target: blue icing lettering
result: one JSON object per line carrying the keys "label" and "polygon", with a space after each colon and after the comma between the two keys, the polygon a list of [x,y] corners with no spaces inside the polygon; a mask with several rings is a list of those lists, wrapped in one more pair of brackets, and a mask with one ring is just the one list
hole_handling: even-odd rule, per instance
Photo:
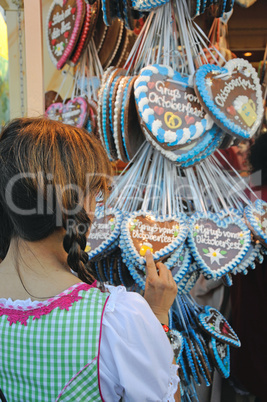
{"label": "blue icing lettering", "polygon": [[193,125],[192,124],[189,128],[190,133],[193,137],[195,135],[196,131],[196,127]]}

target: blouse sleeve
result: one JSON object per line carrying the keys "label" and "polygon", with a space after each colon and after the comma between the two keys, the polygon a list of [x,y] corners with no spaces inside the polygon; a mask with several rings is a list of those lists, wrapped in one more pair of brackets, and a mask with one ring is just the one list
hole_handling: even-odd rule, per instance
{"label": "blouse sleeve", "polygon": [[119,401],[121,397],[127,402],[146,401],[174,401],[174,395],[177,389],[179,379],[177,375],[177,366],[172,364],[173,354],[169,341],[159,322],[143,297],[136,293],[128,292],[121,286],[115,288],[110,286],[109,290],[111,293],[103,316],[99,363],[100,388],[105,402]]}

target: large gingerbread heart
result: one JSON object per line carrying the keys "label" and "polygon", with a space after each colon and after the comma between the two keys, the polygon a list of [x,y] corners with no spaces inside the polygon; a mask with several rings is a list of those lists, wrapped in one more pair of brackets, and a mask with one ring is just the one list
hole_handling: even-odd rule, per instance
{"label": "large gingerbread heart", "polygon": [[189,87],[189,82],[188,77],[182,77],[180,73],[174,71],[171,67],[156,64],[144,68],[135,82],[135,98],[141,121],[141,125],[145,126],[144,132],[150,142],[160,145],[165,150],[173,150],[185,145],[198,138],[211,128],[213,124],[212,119],[205,112],[198,99],[193,88]]}
{"label": "large gingerbread heart", "polygon": [[201,66],[196,72],[195,77],[195,90],[204,109],[214,118],[217,125],[230,134],[239,137],[247,139],[251,138],[256,132],[260,126],[264,110],[263,111],[262,92],[258,76],[256,71],[248,61],[241,59],[234,59],[227,62],[223,68],[209,64]]}
{"label": "large gingerbread heart", "polygon": [[191,217],[189,221],[189,226],[188,243],[196,262],[203,274],[208,279],[216,279],[220,278],[227,273],[232,271],[244,258],[249,248],[251,241],[250,231],[240,218],[235,215],[234,222],[230,216],[222,220],[214,213],[207,212],[207,213],[196,212]]}
{"label": "large gingerbread heart", "polygon": [[45,113],[47,117],[53,120],[59,121],[63,123],[72,125],[78,127],[83,127],[87,121],[88,113],[88,105],[86,101],[81,97],[77,97],[69,101],[65,104],[61,103],[54,103],[50,105],[47,109]]}
{"label": "large gingerbread heart", "polygon": [[168,256],[180,247],[186,239],[188,227],[184,219],[175,215],[171,216],[159,216],[152,212],[137,211],[131,214],[124,219],[121,228],[121,235],[122,239],[127,245],[129,256],[128,258],[134,260],[140,264],[146,264],[145,255],[146,251],[150,250],[155,260],[161,260]]}
{"label": "large gingerbread heart", "polygon": [[85,14],[85,2],[82,0],[54,0],[51,5],[47,17],[46,34],[48,49],[51,59],[58,69],[62,69],[71,55],[75,47],[82,27]]}
{"label": "large gingerbread heart", "polygon": [[247,205],[244,211],[244,216],[247,224],[251,230],[257,240],[258,238],[264,246],[267,247],[267,204],[264,200],[256,200],[254,205]]}
{"label": "large gingerbread heart", "polygon": [[110,253],[113,249],[112,245],[114,245],[120,234],[120,228],[123,216],[121,212],[117,210],[110,208],[106,210],[100,208],[96,210],[94,220],[90,229],[90,232],[87,241],[86,251],[88,254],[90,260],[94,260],[101,256],[103,256]]}
{"label": "large gingerbread heart", "polygon": [[235,332],[222,314],[218,310],[214,308],[209,306],[205,306],[204,311],[198,317],[198,322],[201,327],[208,333],[220,341],[228,344],[235,347],[240,347],[241,345],[240,341],[238,337]]}

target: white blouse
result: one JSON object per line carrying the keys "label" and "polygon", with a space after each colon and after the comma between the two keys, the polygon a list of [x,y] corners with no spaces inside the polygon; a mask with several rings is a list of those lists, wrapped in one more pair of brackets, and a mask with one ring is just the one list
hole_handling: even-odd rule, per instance
{"label": "white blouse", "polygon": [[[100,347],[99,370],[101,392],[105,402],[114,402],[122,400],[126,402],[139,402],[174,401],[174,395],[177,389],[179,380],[177,373],[178,366],[173,364],[173,351],[160,323],[143,297],[137,293],[129,292],[122,286],[107,286],[110,294],[103,316],[102,333]],[[36,307],[39,301],[23,300],[0,299],[0,303],[13,308],[22,307]]]}

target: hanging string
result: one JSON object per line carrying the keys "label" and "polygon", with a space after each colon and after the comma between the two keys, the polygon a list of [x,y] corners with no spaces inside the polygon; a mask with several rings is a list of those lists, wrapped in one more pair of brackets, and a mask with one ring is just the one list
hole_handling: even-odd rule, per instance
{"label": "hanging string", "polygon": [[206,213],[205,205],[200,195],[200,190],[194,174],[194,172],[192,168],[189,168],[185,170],[185,173],[187,177],[189,185],[192,195],[192,199],[195,205],[195,210],[197,211],[201,211]]}
{"label": "hanging string", "polygon": [[[258,199],[257,195],[255,193],[251,188],[246,182],[244,179],[230,163],[220,151],[219,149],[218,152],[218,153],[220,156],[227,164],[230,168],[244,185],[254,196],[257,200]],[[221,165],[221,169],[223,169],[222,165],[221,164],[215,156],[213,154],[213,158],[220,167]],[[246,197],[248,201],[248,202],[246,203],[251,204],[251,202],[248,197]],[[243,193],[242,189],[239,186],[239,188],[242,192]],[[229,175],[229,180],[231,177],[229,173]],[[227,175],[227,172],[226,173]]]}

